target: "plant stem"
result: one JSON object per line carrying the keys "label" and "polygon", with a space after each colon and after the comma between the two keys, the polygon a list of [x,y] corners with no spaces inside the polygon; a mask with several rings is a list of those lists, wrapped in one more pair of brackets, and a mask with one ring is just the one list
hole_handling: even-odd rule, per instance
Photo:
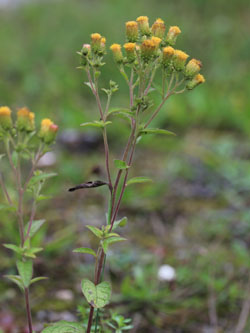
{"label": "plant stem", "polygon": [[29,333],[32,333],[33,332],[32,323],[32,319],[30,306],[29,297],[29,289],[27,288],[25,288],[25,295],[26,309],[28,324],[29,329]]}
{"label": "plant stem", "polygon": [[12,205],[13,205],[12,201],[10,197],[7,189],[3,178],[1,172],[0,173],[0,183],[3,191],[9,204]]}

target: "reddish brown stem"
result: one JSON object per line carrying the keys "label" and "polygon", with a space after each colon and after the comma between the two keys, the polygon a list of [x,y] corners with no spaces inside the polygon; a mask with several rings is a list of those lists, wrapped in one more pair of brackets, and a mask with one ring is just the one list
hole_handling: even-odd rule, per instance
{"label": "reddish brown stem", "polygon": [[29,292],[28,288],[25,288],[25,294],[26,310],[28,323],[29,333],[33,333],[32,323],[32,319],[30,306],[29,299]]}

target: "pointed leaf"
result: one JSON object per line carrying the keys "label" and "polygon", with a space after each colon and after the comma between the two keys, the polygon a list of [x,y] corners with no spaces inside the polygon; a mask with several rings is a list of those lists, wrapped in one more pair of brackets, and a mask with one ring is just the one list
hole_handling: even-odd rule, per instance
{"label": "pointed leaf", "polygon": [[48,279],[48,277],[37,277],[35,278],[30,281],[30,285],[39,281]]}
{"label": "pointed leaf", "polygon": [[97,285],[97,286],[92,282],[86,279],[85,279],[83,280],[82,281],[82,291],[85,297],[89,304],[96,308],[101,308],[105,306],[109,302],[111,295],[111,286],[109,282],[103,282]]}
{"label": "pointed leaf", "polygon": [[103,234],[103,232],[99,229],[95,227],[88,225],[85,226],[93,233],[93,234],[99,238],[102,238]]}
{"label": "pointed leaf", "polygon": [[41,173],[39,174],[38,174],[32,177],[29,183],[29,187],[30,186],[34,185],[41,181],[43,181],[49,178],[57,176],[57,174],[55,173]]}
{"label": "pointed leaf", "polygon": [[22,279],[19,275],[4,275],[4,277],[10,280],[16,284],[21,290],[22,291],[24,291],[24,285]]}
{"label": "pointed leaf", "polygon": [[127,239],[120,237],[110,237],[112,238],[108,238],[104,240],[103,239],[102,246],[105,253],[106,255],[108,250],[109,245],[112,245],[110,244],[122,241],[124,241]]}
{"label": "pointed leaf", "polygon": [[19,247],[13,244],[3,244],[4,247],[12,250],[17,253],[21,254],[22,252],[22,248]]}
{"label": "pointed leaf", "polygon": [[126,185],[127,185],[127,186],[132,184],[141,183],[152,182],[152,179],[151,179],[147,177],[134,177],[129,180],[128,181]]}
{"label": "pointed leaf", "polygon": [[96,255],[95,251],[89,248],[81,247],[83,248],[77,248],[72,251],[76,253],[81,253],[90,254],[96,257]]}
{"label": "pointed leaf", "polygon": [[28,249],[24,251],[23,255],[30,258],[36,258],[36,255],[35,254],[42,251],[44,249],[42,248],[28,248]]}
{"label": "pointed leaf", "polygon": [[112,116],[118,116],[126,119],[130,121],[133,116],[134,118],[135,113],[129,110],[130,109],[125,109],[119,108],[117,109],[112,109],[109,111],[107,116],[109,117]]}
{"label": "pointed leaf", "polygon": [[[91,82],[85,82],[83,83],[91,89],[92,92],[92,87],[90,83]],[[95,85],[96,84],[92,83],[94,89],[95,89]]]}
{"label": "pointed leaf", "polygon": [[111,121],[105,121],[107,122],[99,121],[95,121],[93,122],[89,122],[83,123],[79,126],[86,127],[94,127],[103,128],[108,125],[112,123]]}
{"label": "pointed leaf", "polygon": [[126,169],[130,167],[126,164],[126,163],[125,161],[117,159],[115,159],[114,162],[116,168],[121,169]]}
{"label": "pointed leaf", "polygon": [[151,128],[147,128],[149,129],[142,129],[140,132],[140,134],[158,134],[171,135],[175,136],[177,135],[173,132],[163,129]]}
{"label": "pointed leaf", "polygon": [[49,326],[42,330],[42,333],[85,333],[85,331],[81,324],[73,322],[63,321],[59,321],[59,322],[51,324]]}
{"label": "pointed leaf", "polygon": [[112,230],[114,230],[118,227],[122,227],[126,226],[127,222],[127,217],[123,217],[123,218],[117,221],[115,221],[113,226]]}
{"label": "pointed leaf", "polygon": [[[32,222],[32,224],[29,235],[31,237],[38,231],[45,222],[46,220],[44,219],[40,219],[42,220],[36,220]],[[28,226],[28,222],[25,227],[25,232],[27,235]]]}
{"label": "pointed leaf", "polygon": [[33,272],[32,261],[30,260],[26,260],[28,261],[17,261],[17,268],[20,276],[21,276],[24,287],[28,287],[30,283],[32,276]]}

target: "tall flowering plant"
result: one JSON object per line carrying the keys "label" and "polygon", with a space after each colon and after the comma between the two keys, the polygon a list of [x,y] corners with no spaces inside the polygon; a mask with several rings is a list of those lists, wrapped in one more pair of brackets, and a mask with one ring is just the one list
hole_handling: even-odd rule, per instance
{"label": "tall flowering plant", "polygon": [[[109,199],[105,223],[99,228],[90,225],[86,226],[97,238],[99,242],[97,249],[83,248],[76,248],[73,252],[86,253],[95,257],[95,266],[93,282],[87,279],[82,279],[82,291],[90,307],[88,322],[86,326],[87,333],[101,331],[98,322],[99,310],[109,303],[111,295],[111,284],[107,281],[102,281],[108,250],[111,245],[126,240],[116,231],[127,223],[126,217],[117,219],[119,210],[126,187],[138,183],[150,181],[147,177],[141,177],[129,178],[129,173],[131,169],[137,144],[144,135],[176,135],[168,130],[151,127],[152,122],[157,116],[168,99],[173,96],[195,88],[206,80],[199,72],[202,66],[200,60],[192,59],[187,62],[189,56],[183,51],[174,48],[178,35],[182,32],[178,26],[171,26],[166,32],[166,26],[163,20],[158,18],[150,28],[148,17],[140,16],[134,21],[126,22],[126,43],[122,46],[117,43],[111,45],[110,49],[113,54],[114,61],[128,87],[128,106],[116,109],[110,109],[110,103],[113,95],[118,89],[118,85],[110,79],[109,87],[100,89],[99,80],[101,69],[104,65],[103,58],[106,53],[106,40],[100,33],[92,33],[90,44],[84,44],[79,54],[80,58],[80,68],[86,75],[89,80],[85,83],[91,90],[95,98],[99,115],[99,119],[92,122],[83,123],[82,127],[98,127],[102,132],[105,157],[106,179],[102,180],[89,181],[70,189],[70,191],[106,186],[109,195]],[[130,128],[130,133],[123,151],[119,157],[111,161],[110,155],[107,128],[112,125],[112,119],[117,116],[122,116],[129,120]],[[157,90],[161,97],[160,103],[156,106],[149,97],[152,90]],[[73,324],[62,322],[46,328],[44,332],[49,333],[52,328],[58,328]],[[155,79],[157,75],[161,75],[161,87],[154,88]],[[82,326],[75,326],[77,332],[83,332]],[[106,102],[100,95],[101,90],[106,96]],[[125,325],[126,329],[131,329],[130,325]],[[95,323],[93,328],[94,314],[95,316]]]}
{"label": "tall flowering plant", "polygon": [[[38,231],[45,221],[45,219],[36,220],[36,211],[38,202],[46,198],[41,192],[44,183],[46,179],[55,175],[54,173],[45,173],[38,169],[38,163],[42,156],[49,150],[50,146],[54,141],[59,127],[53,123],[50,119],[42,119],[41,126],[37,131],[35,124],[35,114],[25,107],[18,110],[16,120],[13,122],[12,112],[10,108],[3,105],[0,109],[0,139],[5,149],[5,154],[1,154],[0,158],[7,158],[16,190],[15,192],[10,192],[5,180],[5,175],[0,172],[0,181],[1,189],[4,195],[6,203],[1,204],[1,209],[13,214],[19,228],[20,240],[19,244],[3,244],[6,248],[11,250],[15,253],[16,259],[16,264],[18,275],[8,275],[4,276],[16,284],[24,294],[29,333],[33,333],[31,309],[29,294],[30,285],[46,278],[44,277],[33,277],[33,261],[42,249],[41,247],[34,247],[32,244],[32,238]],[[27,174],[27,166],[30,168]]]}

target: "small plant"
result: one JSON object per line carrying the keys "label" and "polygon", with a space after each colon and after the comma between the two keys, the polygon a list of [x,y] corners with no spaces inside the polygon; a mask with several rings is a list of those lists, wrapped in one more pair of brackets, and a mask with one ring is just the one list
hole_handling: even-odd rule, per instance
{"label": "small plant", "polygon": [[[1,209],[6,211],[10,214],[14,214],[19,229],[20,239],[20,244],[4,244],[5,247],[15,252],[17,259],[16,263],[18,275],[6,275],[5,277],[16,283],[23,293],[25,297],[26,311],[28,323],[29,333],[33,333],[31,310],[29,298],[29,289],[30,285],[43,279],[47,279],[44,277],[37,277],[33,278],[33,260],[39,252],[43,250],[41,247],[32,247],[32,238],[39,229],[44,223],[45,219],[35,220],[37,205],[40,201],[48,198],[40,193],[45,180],[55,175],[54,173],[44,173],[38,169],[38,163],[41,158],[49,149],[50,145],[54,142],[58,128],[50,119],[44,119],[41,123],[41,127],[38,131],[35,126],[35,115],[26,108],[19,109],[17,113],[17,120],[13,122],[10,108],[4,106],[0,108],[0,140],[5,148],[5,154],[1,154],[0,158],[7,158],[14,180],[16,191],[11,195],[5,183],[5,178],[0,172],[0,184],[6,200],[6,204],[1,204]],[[30,168],[28,173],[25,171]]]}
{"label": "small plant", "polygon": [[[166,35],[166,28],[163,20],[157,19],[150,28],[147,16],[141,16],[135,21],[126,22],[126,41],[123,52],[120,44],[112,44],[110,48],[113,54],[114,60],[121,74],[128,86],[128,106],[120,108],[110,108],[111,97],[118,90],[118,86],[114,81],[110,80],[108,88],[99,88],[99,78],[101,74],[101,69],[105,64],[102,59],[106,53],[106,39],[98,33],[91,34],[91,44],[84,44],[79,54],[81,60],[79,68],[86,73],[88,80],[85,84],[90,88],[96,100],[99,116],[98,120],[81,124],[81,126],[100,128],[103,136],[107,180],[101,180],[87,181],[68,190],[72,192],[76,190],[95,188],[102,186],[106,186],[109,196],[108,206],[105,223],[99,228],[90,225],[86,227],[99,239],[99,244],[96,250],[84,247],[75,249],[74,252],[88,254],[95,257],[95,269],[93,282],[87,279],[82,279],[82,291],[90,307],[88,322],[86,326],[87,333],[100,331],[99,318],[99,311],[109,303],[111,295],[111,286],[110,282],[102,280],[108,249],[112,244],[127,240],[117,233],[117,229],[126,225],[127,221],[126,217],[117,220],[119,210],[126,187],[132,185],[152,181],[147,177],[141,176],[129,179],[129,173],[131,169],[136,146],[143,136],[155,134],[171,136],[175,134],[169,130],[149,127],[167,100],[172,96],[195,88],[206,80],[199,72],[202,66],[200,61],[192,59],[186,64],[188,56],[185,52],[173,48],[177,38],[181,31],[177,26],[170,27]],[[130,132],[125,147],[120,156],[111,162],[107,130],[115,117],[122,117],[129,121]],[[108,322],[108,326],[118,332],[131,329],[130,322],[117,314]],[[59,328],[58,332],[62,332],[64,327],[75,324],[60,322],[49,326],[43,332],[52,332],[52,328]],[[162,99],[156,107],[149,95],[153,92],[158,92]],[[106,95],[106,103],[101,99],[100,90]],[[83,332],[83,328],[76,327],[74,332]],[[96,310],[95,323],[93,328],[94,311]]]}
{"label": "small plant", "polygon": [[[177,26],[171,26],[165,35],[166,28],[163,20],[157,19],[150,29],[148,17],[142,16],[135,21],[126,22],[126,41],[123,52],[120,44],[112,44],[110,48],[113,54],[114,60],[121,74],[128,86],[129,98],[128,106],[115,109],[110,109],[110,103],[112,96],[118,89],[118,85],[111,80],[108,88],[101,89],[107,96],[105,107],[100,96],[99,78],[101,74],[100,68],[104,66],[103,57],[106,53],[105,49],[106,39],[98,33],[91,34],[91,44],[84,44],[79,54],[81,58],[81,69],[86,72],[88,80],[85,84],[90,88],[95,97],[99,113],[100,119],[95,121],[82,124],[81,126],[99,127],[102,131],[104,144],[107,180],[98,180],[85,183],[70,190],[72,191],[81,188],[90,188],[102,186],[107,186],[109,193],[109,201],[106,222],[100,229],[90,225],[86,226],[99,240],[99,245],[96,251],[88,248],[79,248],[74,251],[93,255],[96,259],[94,282],[84,279],[82,283],[82,291],[90,306],[90,311],[87,329],[87,333],[91,332],[94,312],[96,308],[96,315],[95,326],[98,322],[98,311],[109,302],[111,294],[111,283],[102,281],[102,274],[104,270],[106,258],[110,244],[126,240],[117,233],[117,229],[125,225],[127,221],[126,216],[119,220],[117,218],[122,199],[127,186],[138,183],[144,183],[151,180],[146,177],[137,177],[129,179],[129,174],[133,161],[136,146],[143,136],[152,134],[171,135],[176,135],[165,129],[151,128],[151,124],[169,97],[194,88],[205,81],[203,76],[199,72],[201,68],[201,62],[193,58],[186,64],[188,56],[185,52],[173,48],[181,31]],[[130,134],[123,152],[120,157],[111,162],[107,134],[107,127],[111,125],[112,121],[117,116],[126,117],[130,126]],[[161,102],[155,107],[149,96],[154,90],[161,95]],[[157,80],[158,71],[161,76],[161,85]],[[115,178],[112,173],[113,169],[116,174]]]}

